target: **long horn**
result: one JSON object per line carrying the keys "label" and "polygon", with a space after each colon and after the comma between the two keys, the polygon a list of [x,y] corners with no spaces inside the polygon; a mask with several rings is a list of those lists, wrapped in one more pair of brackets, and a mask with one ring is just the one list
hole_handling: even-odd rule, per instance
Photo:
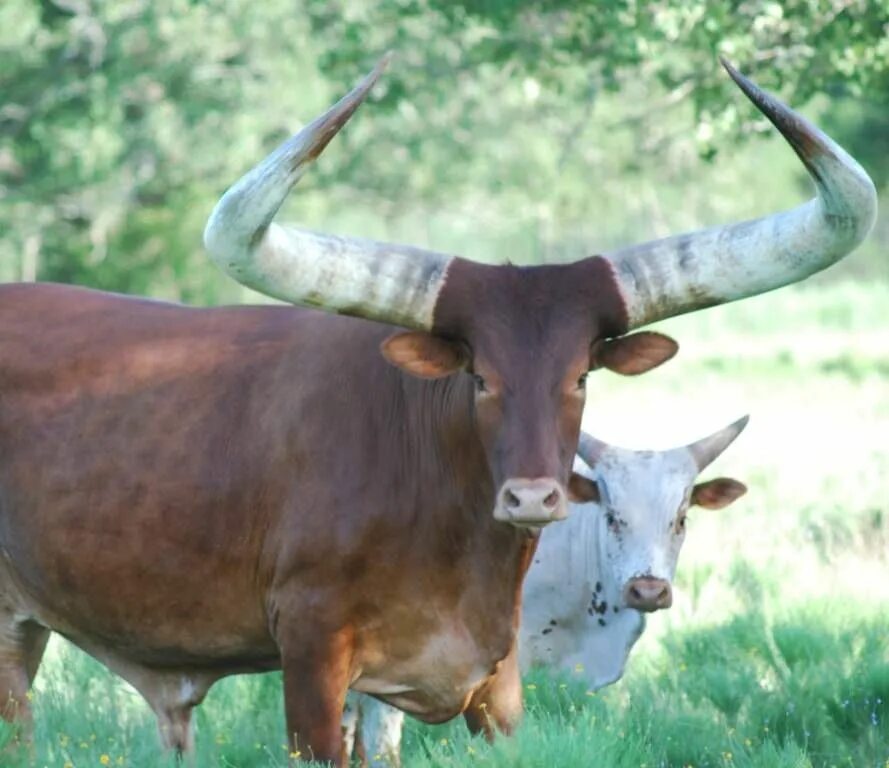
{"label": "long horn", "polygon": [[453,257],[412,247],[386,244],[364,239],[339,237],[276,224],[271,221],[293,186],[360,105],[387,66],[387,55],[352,91],[320,117],[297,133],[241,178],[222,196],[211,214],[204,233],[204,243],[212,259],[234,279],[265,294],[289,302],[424,330],[431,330],[436,297],[443,284],[447,268]]}
{"label": "long horn", "polygon": [[716,459],[738,436],[746,426],[750,417],[746,415],[713,434],[678,450],[687,450],[694,459],[700,472]]}
{"label": "long horn", "polygon": [[629,329],[665,318],[759,294],[803,279],[829,266],[847,255],[866,237],[874,222],[877,204],[874,184],[858,163],[821,131],[721,60],[725,69],[753,104],[775,125],[800,158],[815,183],[817,195],[812,201],[788,211],[738,224],[689,233],[618,250],[604,256],[612,265],[627,311]]}
{"label": "long horn", "polygon": [[599,440],[588,433],[581,431],[579,438],[577,453],[580,457],[590,468],[594,467],[604,451],[608,448],[608,444]]}

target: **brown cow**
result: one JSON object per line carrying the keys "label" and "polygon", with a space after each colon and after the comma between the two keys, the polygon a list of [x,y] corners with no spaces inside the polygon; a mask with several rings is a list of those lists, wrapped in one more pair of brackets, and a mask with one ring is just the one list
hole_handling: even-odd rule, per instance
{"label": "brown cow", "polygon": [[27,694],[49,630],[58,631],[134,684],[157,711],[167,744],[188,748],[190,710],[222,675],[282,667],[288,735],[301,754],[342,765],[340,718],[347,688],[370,693],[429,722],[464,714],[472,728],[511,727],[522,710],[514,650],[522,577],[542,526],[563,516],[589,368],[639,374],[673,354],[675,344],[656,333],[622,337],[632,327],[795,282],[845,256],[865,236],[874,219],[875,193],[867,174],[829,138],[729,68],[731,76],[786,137],[816,180],[817,198],[797,209],[751,222],[674,238],[562,265],[527,268],[488,266],[420,250],[306,232],[271,223],[290,188],[359,105],[381,68],[227,191],[212,215],[204,238],[213,258],[241,281],[280,298],[360,319],[289,307],[190,308],[62,286],[12,285],[0,288],[0,681],[6,716],[28,718]]}

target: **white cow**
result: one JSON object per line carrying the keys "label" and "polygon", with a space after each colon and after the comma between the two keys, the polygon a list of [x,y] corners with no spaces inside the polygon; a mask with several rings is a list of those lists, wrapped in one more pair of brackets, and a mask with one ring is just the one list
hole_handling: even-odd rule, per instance
{"label": "white cow", "polygon": [[[672,582],[686,527],[686,512],[691,505],[718,510],[745,494],[747,488],[735,479],[719,478],[695,484],[698,474],[726,449],[748,423],[746,416],[710,436],[686,446],[665,451],[636,451],[610,446],[583,432],[581,436],[572,484],[581,496],[598,500],[573,504],[568,519],[545,529],[523,587],[523,613],[519,636],[519,657],[523,672],[533,665],[547,665],[581,675],[593,691],[621,678],[629,652],[645,628],[644,613],[669,608],[672,603]],[[350,694],[343,720],[344,739],[349,753],[358,735],[369,766],[398,766],[403,713],[385,704],[359,694]]]}

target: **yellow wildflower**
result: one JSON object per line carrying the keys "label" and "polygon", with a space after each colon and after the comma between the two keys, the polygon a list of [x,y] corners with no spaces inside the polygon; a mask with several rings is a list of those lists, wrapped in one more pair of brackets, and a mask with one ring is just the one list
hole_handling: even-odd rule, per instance
{"label": "yellow wildflower", "polygon": [[99,761],[103,766],[107,766],[111,764],[111,759],[109,755],[107,754],[102,754],[99,759]]}

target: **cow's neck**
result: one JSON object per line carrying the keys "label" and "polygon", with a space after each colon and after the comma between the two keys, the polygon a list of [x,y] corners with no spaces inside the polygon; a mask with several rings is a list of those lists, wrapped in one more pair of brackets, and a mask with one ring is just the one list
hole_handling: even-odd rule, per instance
{"label": "cow's neck", "polygon": [[568,519],[549,526],[544,534],[545,544],[540,553],[540,557],[552,557],[567,558],[564,574],[564,589],[560,591],[559,598],[565,602],[564,609],[569,615],[581,603],[590,616],[608,621],[620,597],[612,579],[608,578],[602,537],[601,522],[602,509],[596,503],[574,505]]}
{"label": "cow's neck", "polygon": [[395,443],[399,445],[402,465],[417,479],[413,489],[419,524],[428,524],[436,528],[443,526],[456,531],[458,527],[464,528],[467,535],[478,536],[503,529],[516,530],[493,521],[495,490],[484,451],[477,434],[474,419],[472,386],[467,377],[458,375],[435,381],[417,381],[401,373],[403,401],[398,405],[406,411],[400,425],[396,419]]}
{"label": "cow's neck", "polygon": [[466,376],[452,376],[435,382],[406,381],[405,392],[411,396],[408,406],[413,428],[403,432],[402,460],[422,481],[415,486],[414,492],[412,524],[426,535],[433,550],[437,542],[450,541],[449,552],[455,552],[454,544],[459,542],[463,560],[471,560],[471,568],[452,560],[453,567],[467,573],[485,589],[490,600],[492,590],[501,594],[503,602],[498,608],[512,611],[520,602],[521,582],[536,544],[536,537],[526,531],[493,519],[495,490],[482,445],[478,437],[474,420],[472,383]]}

